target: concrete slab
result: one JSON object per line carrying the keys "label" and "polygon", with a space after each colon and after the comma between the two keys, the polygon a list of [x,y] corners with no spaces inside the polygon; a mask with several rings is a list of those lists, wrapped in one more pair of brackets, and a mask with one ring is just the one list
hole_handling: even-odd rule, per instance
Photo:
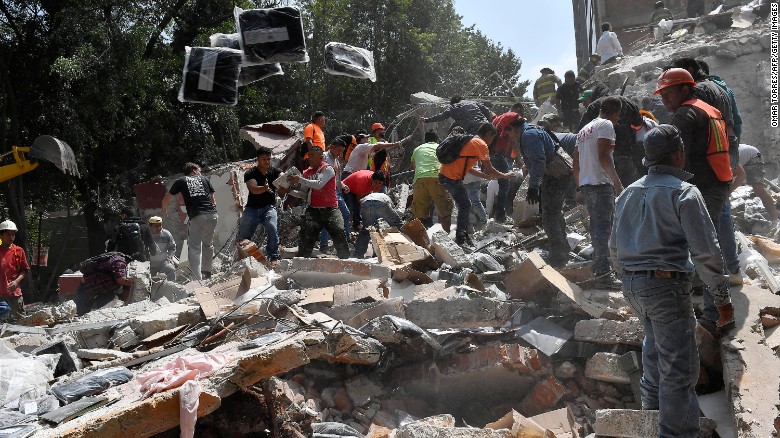
{"label": "concrete slab", "polygon": [[282,260],[279,266],[279,272],[282,277],[294,279],[300,286],[314,288],[345,284],[368,279],[375,279],[386,280],[390,278],[392,272],[388,267],[359,260],[295,258],[290,260]]}

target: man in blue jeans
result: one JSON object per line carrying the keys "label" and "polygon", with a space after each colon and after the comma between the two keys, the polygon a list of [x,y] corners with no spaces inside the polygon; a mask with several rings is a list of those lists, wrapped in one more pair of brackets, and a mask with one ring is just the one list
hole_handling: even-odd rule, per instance
{"label": "man in blue jeans", "polygon": [[282,172],[278,169],[271,166],[271,149],[261,146],[257,151],[257,164],[251,171],[244,173],[244,180],[249,192],[246,205],[241,218],[236,239],[236,243],[253,237],[258,226],[262,224],[267,234],[266,254],[271,264],[279,259],[278,249],[279,245],[276,203],[276,188],[273,183]]}
{"label": "man in blue jeans", "polygon": [[618,98],[611,96],[604,99],[601,104],[599,117],[586,124],[579,132],[573,159],[574,176],[578,191],[577,198],[580,202],[584,201],[589,215],[589,230],[594,250],[594,264],[593,271],[597,287],[620,287],[620,283],[611,272],[608,256],[609,256],[608,243],[612,227],[614,210],[614,198],[622,192],[623,187],[615,169],[613,158],[615,139],[614,123],[620,118],[621,102]]}
{"label": "man in blue jeans", "polygon": [[380,192],[368,194],[360,200],[361,206],[361,214],[363,223],[355,245],[354,258],[363,258],[367,250],[370,237],[368,227],[375,226],[380,218],[387,222],[391,226],[398,228],[400,230],[403,225],[402,220],[398,214],[392,207],[392,202],[388,195]]}
{"label": "man in blue jeans", "polygon": [[661,125],[649,131],[644,141],[645,157],[642,162],[649,170],[648,174],[626,188],[616,201],[616,214],[609,245],[616,269],[622,273],[622,293],[644,325],[644,339],[642,351],[643,375],[640,381],[642,409],[659,411],[659,435],[663,437],[697,437],[699,430],[699,407],[695,389],[700,367],[695,337],[696,325],[691,302],[691,277],[695,269],[711,291],[719,312],[718,327],[724,328],[733,318],[733,309],[716,232],[699,189],[686,181],[694,175],[682,170],[686,159],[682,140],[676,126]]}
{"label": "man in blue jeans", "polygon": [[[331,144],[329,150],[323,155],[323,160],[334,168],[336,176],[336,191],[338,203],[338,207],[344,221],[345,234],[349,240],[350,227],[349,219],[350,215],[350,211],[345,201],[343,191],[349,192],[349,188],[344,185],[341,177],[343,169],[343,165],[341,159],[347,145],[352,143],[354,138],[352,135],[345,134],[335,138]],[[323,228],[320,234],[320,251],[325,254],[328,248],[329,236],[326,229]]]}

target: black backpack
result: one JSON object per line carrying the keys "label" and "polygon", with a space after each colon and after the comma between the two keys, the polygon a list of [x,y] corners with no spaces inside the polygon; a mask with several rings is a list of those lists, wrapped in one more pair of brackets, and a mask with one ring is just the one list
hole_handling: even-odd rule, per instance
{"label": "black backpack", "polygon": [[144,261],[145,248],[141,232],[141,226],[139,223],[126,221],[121,223],[118,227],[118,231],[115,250],[131,257],[134,259]]}
{"label": "black backpack", "polygon": [[474,135],[452,134],[446,138],[437,146],[436,155],[439,162],[443,164],[448,164],[453,162],[459,158],[461,158],[460,153],[465,144],[474,138]]}

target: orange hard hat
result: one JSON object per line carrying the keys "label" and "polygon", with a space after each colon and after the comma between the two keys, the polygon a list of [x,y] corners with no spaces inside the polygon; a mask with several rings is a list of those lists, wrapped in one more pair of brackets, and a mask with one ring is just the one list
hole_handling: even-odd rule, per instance
{"label": "orange hard hat", "polygon": [[385,130],[385,128],[381,123],[377,122],[377,123],[372,124],[371,129],[372,132],[378,130]]}
{"label": "orange hard hat", "polygon": [[659,77],[657,81],[657,87],[654,94],[659,94],[661,90],[679,84],[689,84],[694,87],[696,84],[691,74],[686,69],[680,68],[671,68],[671,69],[664,71]]}

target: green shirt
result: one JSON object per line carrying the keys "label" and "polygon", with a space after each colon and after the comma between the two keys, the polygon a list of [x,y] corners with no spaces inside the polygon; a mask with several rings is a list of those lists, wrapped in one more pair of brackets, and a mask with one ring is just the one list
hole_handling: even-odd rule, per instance
{"label": "green shirt", "polygon": [[418,178],[438,177],[439,170],[441,165],[438,160],[436,154],[436,150],[439,144],[430,142],[423,144],[417,147],[412,154],[411,159],[415,164],[415,168],[414,181],[416,182]]}

